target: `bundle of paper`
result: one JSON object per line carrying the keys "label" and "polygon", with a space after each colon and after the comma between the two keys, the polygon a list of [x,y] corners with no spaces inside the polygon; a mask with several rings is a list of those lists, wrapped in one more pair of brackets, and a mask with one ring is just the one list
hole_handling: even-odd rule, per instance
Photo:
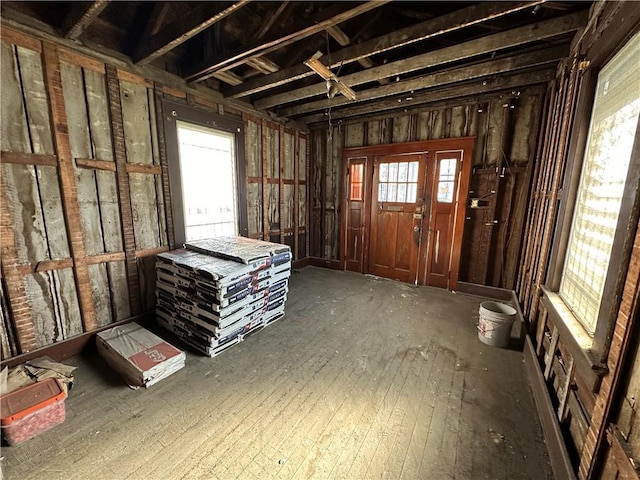
{"label": "bundle of paper", "polygon": [[159,254],[157,258],[157,318],[160,325],[171,331],[196,350],[210,356],[214,356],[240,341],[247,335],[256,331],[283,316],[291,268],[291,253],[288,246],[239,237],[225,237],[190,242],[182,249]]}
{"label": "bundle of paper", "polygon": [[96,341],[99,353],[114,370],[118,371],[132,388],[149,387],[184,367],[186,354],[136,323],[129,323],[111,328],[97,334]]}

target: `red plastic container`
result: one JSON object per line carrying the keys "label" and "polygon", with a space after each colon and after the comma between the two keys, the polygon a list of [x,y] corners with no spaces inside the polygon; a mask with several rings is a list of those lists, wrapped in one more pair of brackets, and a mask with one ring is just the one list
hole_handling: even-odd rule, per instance
{"label": "red plastic container", "polygon": [[64,402],[66,395],[59,381],[53,377],[45,380],[19,389],[0,397],[0,411],[1,415],[0,426],[4,437],[10,445],[16,445],[64,421],[65,417],[65,406]]}

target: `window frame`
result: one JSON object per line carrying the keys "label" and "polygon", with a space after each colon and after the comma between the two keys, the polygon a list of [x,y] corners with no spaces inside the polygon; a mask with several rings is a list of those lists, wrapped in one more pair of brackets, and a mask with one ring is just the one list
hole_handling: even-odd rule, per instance
{"label": "window frame", "polygon": [[[562,321],[562,329],[572,337],[568,343],[581,350],[591,366],[603,364],[606,360],[621,299],[622,291],[632,251],[633,241],[638,223],[640,204],[640,120],[637,126],[621,205],[602,297],[612,300],[600,303],[594,336],[589,335],[579,322],[569,313],[558,293],[564,267],[587,143],[598,77],[601,70],[634,36],[634,30],[621,37],[616,47],[604,53],[602,48],[594,48],[584,57],[590,64],[582,73],[566,164],[550,257],[549,268],[545,281],[545,303],[556,324]],[[590,345],[585,345],[584,335],[591,338]]]}
{"label": "window frame", "polygon": [[233,134],[234,140],[236,179],[236,201],[238,234],[242,236],[248,236],[247,206],[246,201],[246,173],[244,139],[244,123],[240,117],[229,115],[219,115],[189,106],[164,99],[162,102],[164,127],[170,189],[170,204],[165,207],[171,209],[173,217],[174,244],[171,248],[182,245],[185,241],[185,223],[184,216],[181,174],[179,160],[179,151],[177,127],[176,120],[224,132]]}

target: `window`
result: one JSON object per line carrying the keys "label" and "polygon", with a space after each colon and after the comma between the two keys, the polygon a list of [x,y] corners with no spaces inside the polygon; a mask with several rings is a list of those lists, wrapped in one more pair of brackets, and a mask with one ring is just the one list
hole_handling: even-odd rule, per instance
{"label": "window", "polygon": [[176,121],[183,200],[185,235],[186,241],[208,238],[224,235],[237,235],[235,177],[234,138],[232,134],[180,121]]}
{"label": "window", "polygon": [[231,114],[219,115],[186,105],[164,100],[162,104],[170,186],[173,233],[172,246],[178,247],[186,241],[225,235],[248,235],[247,217],[246,170],[244,155],[244,125],[241,118]]}
{"label": "window", "polygon": [[599,73],[586,148],[559,292],[564,303],[591,336],[595,333],[621,207],[640,110],[640,65],[640,33],[633,37]]}
{"label": "window", "polygon": [[350,165],[350,188],[349,199],[353,201],[363,201],[364,195],[363,177],[364,175],[364,163],[354,163]]}
{"label": "window", "polygon": [[416,203],[419,161],[407,162],[379,163],[378,190],[378,202],[384,202],[411,203]]}
{"label": "window", "polygon": [[439,162],[439,174],[437,192],[437,201],[443,203],[449,203],[453,202],[453,198],[455,187],[455,179],[457,159],[444,159]]}

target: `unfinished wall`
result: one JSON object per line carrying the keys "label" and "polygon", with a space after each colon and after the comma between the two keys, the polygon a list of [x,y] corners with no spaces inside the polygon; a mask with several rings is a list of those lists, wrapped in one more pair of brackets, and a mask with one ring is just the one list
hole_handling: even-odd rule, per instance
{"label": "unfinished wall", "polygon": [[[583,349],[565,323],[560,319],[543,288],[554,282],[555,272],[562,256],[557,250],[572,215],[572,208],[565,216],[562,206],[567,200],[567,190],[572,178],[578,178],[582,158],[579,145],[584,144],[592,105],[591,100],[595,84],[585,72],[594,60],[603,62],[623,43],[625,31],[637,31],[639,15],[630,2],[602,2],[593,4],[589,26],[574,48],[575,58],[559,66],[556,80],[551,84],[545,101],[544,128],[538,145],[526,221],[526,229],[516,289],[535,347],[535,359],[545,382],[546,393],[554,410],[548,413],[558,427],[571,467],[579,478],[638,478],[631,458],[639,459],[640,451],[638,436],[640,429],[636,415],[639,371],[637,365],[639,347],[636,322],[640,308],[640,233],[637,220],[639,202],[636,197],[629,227],[624,233],[630,251],[629,258],[623,260],[615,281],[620,288],[614,295],[603,299],[603,307],[612,313],[611,323],[606,325],[603,344],[588,350]],[[630,172],[631,178],[637,178],[638,172]]]}
{"label": "unfinished wall", "polygon": [[[162,98],[167,98],[218,114],[222,113],[240,119],[240,112],[149,80],[46,41],[3,27],[0,45],[2,70],[1,175],[0,206],[2,267],[0,341],[2,359],[44,347],[152,310],[155,304],[155,254],[175,247],[168,173],[168,161],[162,125]],[[249,195],[247,201],[252,236],[290,244],[296,253],[296,259],[306,257],[306,178],[307,138],[305,133],[245,116]]]}
{"label": "unfinished wall", "polygon": [[327,139],[327,126],[312,130],[310,163],[311,173],[310,217],[311,226],[310,255],[329,260],[339,260],[340,219],[342,175],[341,148],[469,136],[476,136],[470,197],[483,197],[480,208],[467,210],[459,281],[513,288],[515,283],[531,165],[535,149],[543,94],[542,89],[533,87],[503,95],[489,95],[462,102],[455,102],[435,107],[425,107],[414,112],[343,123],[332,127],[332,135]]}

